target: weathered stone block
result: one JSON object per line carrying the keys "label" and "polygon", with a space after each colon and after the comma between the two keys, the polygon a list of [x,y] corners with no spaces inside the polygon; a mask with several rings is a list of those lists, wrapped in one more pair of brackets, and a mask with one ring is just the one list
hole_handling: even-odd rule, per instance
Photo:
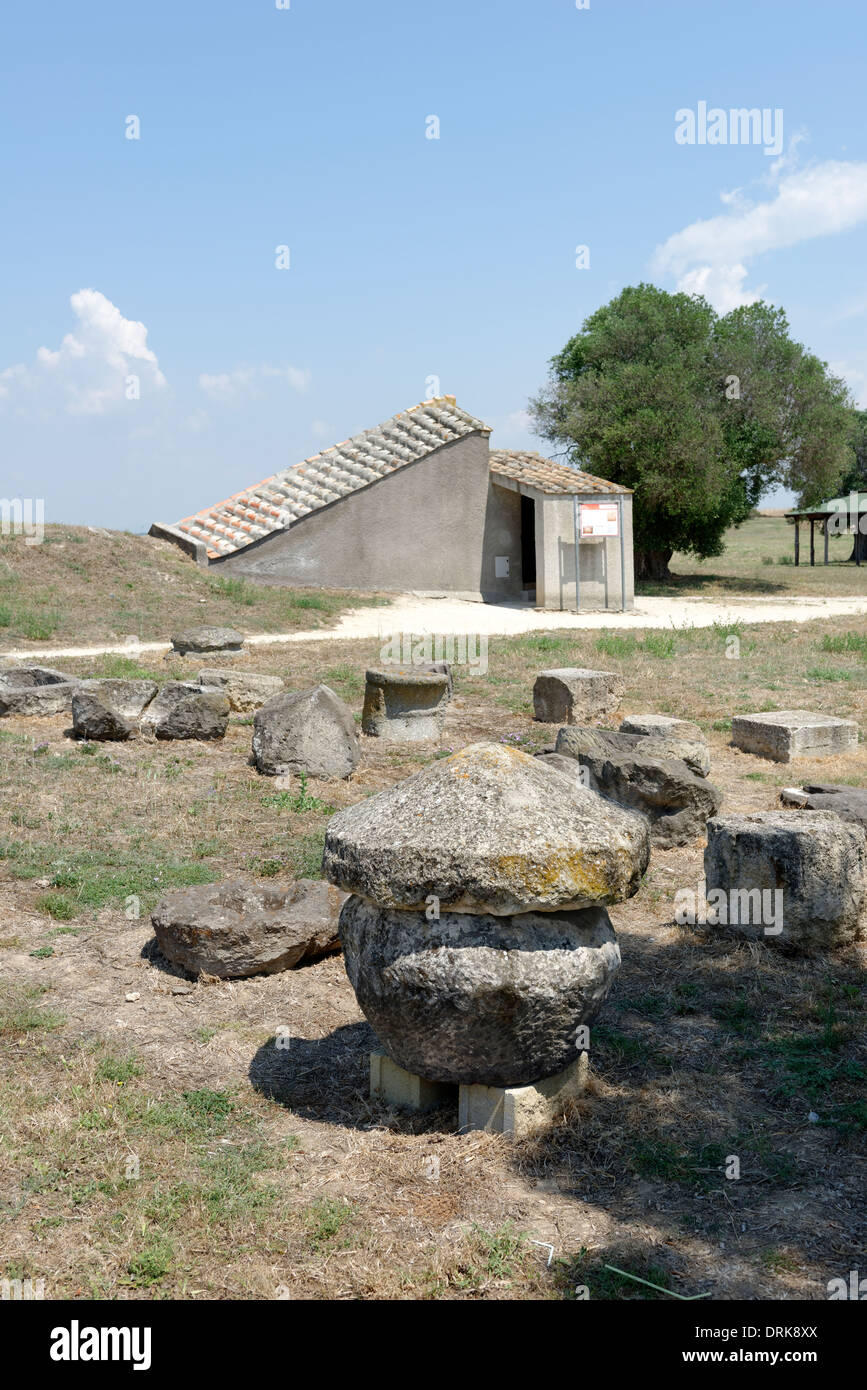
{"label": "weathered stone block", "polygon": [[542,671],[536,679],[533,694],[535,720],[546,723],[569,724],[579,723],[586,719],[611,713],[619,707],[624,687],[622,678],[614,673],[581,668],[564,668]]}
{"label": "weathered stone block", "polygon": [[700,727],[694,722],[666,715],[652,713],[631,715],[623,719],[620,726],[620,732],[652,737],[675,738],[689,742],[706,743],[706,738]]}
{"label": "weathered stone block", "polygon": [[558,1072],[577,1058],[578,1028],[591,1022],[603,1003],[620,963],[620,952],[606,911],[598,907],[570,913],[525,913],[507,917],[447,912],[430,921],[424,912],[385,911],[353,895],[341,912],[340,931],[347,973],[361,1007],[390,1057],[408,1071],[435,1081],[506,1086],[526,1084]]}
{"label": "weathered stone block", "polygon": [[174,650],[183,655],[217,652],[224,652],[230,655],[241,651],[245,636],[234,629],[207,625],[189,629],[181,633],[173,635],[171,639]]}
{"label": "weathered stone block", "polygon": [[222,978],[238,978],[260,973],[274,974],[339,948],[338,921],[345,895],[320,880],[299,880],[288,888],[239,879],[225,883],[197,886],[171,892],[164,897],[151,917],[160,949],[167,958],[195,974],[202,972]]}
{"label": "weathered stone block", "polygon": [[214,669],[199,671],[197,678],[198,684],[204,688],[218,689],[227,697],[231,710],[240,713],[251,713],[262,707],[270,699],[285,690],[285,682],[281,676],[241,671]]}
{"label": "weathered stone block", "polygon": [[680,735],[663,733],[643,735],[621,731],[614,731],[592,726],[565,726],[558,735],[557,750],[575,757],[582,753],[617,757],[632,756],[661,759],[677,759],[685,763],[698,776],[705,777],[710,769],[710,756],[708,744],[700,734],[698,739],[688,738]]}
{"label": "weathered stone block", "polygon": [[779,794],[782,807],[831,811],[842,820],[860,825],[867,830],[867,789],[843,785],[820,783],[806,783],[803,788],[783,788]]}
{"label": "weathered stone block", "polygon": [[27,717],[48,716],[71,711],[73,696],[78,688],[78,683],[55,683],[38,686],[6,687],[0,694],[0,716],[15,715]]}
{"label": "weathered stone block", "polygon": [[367,671],[362,719],[362,733],[391,742],[413,742],[440,739],[450,692],[450,671],[444,662],[442,668],[436,671],[430,666],[391,666]]}
{"label": "weathered stone block", "polygon": [[5,667],[0,674],[0,716],[13,714],[21,716],[46,716],[66,712],[71,709],[72,695],[81,682],[75,677],[50,668],[33,665]]}
{"label": "weathered stone block", "polygon": [[437,761],[399,783],[334,815],[327,826],[322,874],[343,889],[387,908],[424,909],[431,895],[450,911],[502,915],[528,911],[558,911],[619,902],[637,893],[649,856],[648,826],[643,817],[603,799],[562,772],[545,766],[543,760],[499,744],[479,743]]}
{"label": "weathered stone block", "polygon": [[822,758],[843,755],[856,751],[858,743],[858,726],[855,721],[815,712],[799,710],[790,710],[740,716],[732,718],[732,743],[746,752],[771,760],[787,762],[797,758]]}
{"label": "weathered stone block", "polygon": [[145,709],[158,693],[158,683],[145,679],[88,679],[81,682],[81,689],[91,694],[104,706],[125,720],[134,721],[139,719]]}
{"label": "weathered stone block", "polygon": [[[652,844],[662,849],[683,845],[703,835],[707,819],[718,812],[722,803],[722,793],[702,776],[697,776],[683,760],[672,756],[651,756],[656,746],[671,742],[626,734],[608,735],[596,740],[587,736],[605,732],[566,727],[559,731],[555,754],[539,758],[562,768],[561,757],[571,758],[584,773],[593,789],[614,804],[636,811],[648,819]],[[634,740],[635,749],[617,749],[610,739]]]}
{"label": "weathered stone block", "polygon": [[114,710],[102,703],[93,692],[77,688],[73,696],[72,704],[73,730],[77,738],[90,741],[126,741],[135,733],[134,726]]}
{"label": "weathered stone block", "polygon": [[255,713],[252,749],[257,768],[266,775],[305,774],[319,778],[348,778],[357,766],[360,750],[352,711],[329,687],[321,684],[308,691],[286,691],[271,698]]}
{"label": "weathered stone block", "polygon": [[865,935],[865,908],[867,904],[867,838],[862,827],[845,823],[830,811],[782,811],[720,816],[707,822],[708,843],[704,858],[708,897],[717,889],[723,892],[726,925],[749,937],[773,940],[791,948],[809,951],[846,944]]}
{"label": "weathered stone block", "polygon": [[153,733],[159,740],[180,740],[193,739],[207,741],[224,738],[227,726],[229,711],[228,701],[222,692],[206,690],[192,683],[180,682],[166,682],[152,702],[147,706],[141,720],[141,729]]}

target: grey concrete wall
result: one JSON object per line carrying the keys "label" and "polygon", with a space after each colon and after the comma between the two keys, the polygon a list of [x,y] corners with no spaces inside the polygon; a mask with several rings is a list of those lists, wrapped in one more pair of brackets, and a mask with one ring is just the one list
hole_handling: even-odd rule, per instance
{"label": "grey concrete wall", "polygon": [[[519,596],[523,588],[521,565],[521,499],[519,493],[490,483],[483,543],[481,591],[484,597],[493,599]],[[510,579],[497,581],[495,574],[495,560],[496,556],[507,556],[510,562]]]}
{"label": "grey concrete wall", "polygon": [[[575,610],[575,558],[573,502],[571,497],[546,497],[536,505],[537,556],[537,604],[543,608]],[[582,542],[579,546],[581,599],[581,610],[621,609],[621,567],[619,538],[607,538]],[[623,522],[625,557],[625,587],[627,612],[634,607],[634,575],[631,495],[623,495]],[[578,501],[598,502],[601,498],[596,493]],[[607,565],[607,606],[604,575]]]}
{"label": "grey concrete wall", "polygon": [[[511,596],[520,590],[520,504],[490,485],[488,436],[474,433],[444,446],[433,453],[307,516],[285,531],[274,534],[211,566],[215,571],[246,575],[261,582],[356,589],[407,590],[438,590],[497,598]],[[510,579],[496,580],[494,573],[494,555],[513,555]]]}

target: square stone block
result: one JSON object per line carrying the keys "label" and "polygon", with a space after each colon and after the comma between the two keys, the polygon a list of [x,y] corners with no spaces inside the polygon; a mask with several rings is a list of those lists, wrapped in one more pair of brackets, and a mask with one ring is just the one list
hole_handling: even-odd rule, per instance
{"label": "square stone block", "polygon": [[461,1085],[459,1089],[459,1127],[461,1131],[484,1130],[518,1139],[550,1127],[555,1121],[565,1101],[577,1098],[585,1089],[588,1070],[588,1053],[582,1052],[568,1067],[553,1076],[530,1085],[506,1088],[482,1085]]}
{"label": "square stone block", "polygon": [[808,952],[846,944],[864,937],[867,930],[867,837],[862,826],[844,822],[831,810],[780,810],[714,817],[707,822],[708,842],[704,857],[708,903],[717,915],[719,925],[736,930],[741,935]]}
{"label": "square stone block", "polygon": [[433,1109],[454,1101],[456,1086],[430,1081],[402,1068],[384,1053],[370,1052],[370,1094],[372,1098],[383,1100],[393,1105],[418,1112]]}
{"label": "square stone block", "polygon": [[796,758],[822,758],[848,754],[856,751],[858,743],[858,726],[855,721],[810,711],[794,710],[772,712],[734,717],[732,721],[732,742],[744,751],[770,760],[788,762]]}
{"label": "square stone block", "polygon": [[624,687],[621,677],[614,673],[581,668],[561,668],[541,672],[535,681],[533,695],[535,720],[546,723],[567,724],[581,723],[590,718],[611,713],[619,707]]}
{"label": "square stone block", "polygon": [[71,681],[27,686],[15,686],[7,685],[0,687],[0,716],[12,715],[27,716],[50,716],[71,711],[73,697],[79,688],[79,681]]}
{"label": "square stone block", "polygon": [[702,743],[707,741],[704,734],[698,725],[690,721],[671,716],[650,713],[632,715],[623,719],[620,726],[620,732],[653,737],[670,737]]}

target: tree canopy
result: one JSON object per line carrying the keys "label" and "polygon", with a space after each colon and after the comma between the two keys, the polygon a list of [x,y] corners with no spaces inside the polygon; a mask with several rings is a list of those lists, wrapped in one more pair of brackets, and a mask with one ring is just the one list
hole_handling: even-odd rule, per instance
{"label": "tree canopy", "polygon": [[824,363],[790,338],[785,312],[760,301],[720,317],[705,299],[641,284],[626,289],[592,315],[551,361],[550,382],[529,404],[536,430],[573,464],[632,489],[637,576],[664,577],[674,550],[708,558],[722,553],[725,529],[744,521],[769,487],[780,484],[797,491],[806,506],[829,497],[853,463],[851,403],[847,386]]}
{"label": "tree canopy", "polygon": [[867,492],[867,411],[857,409],[852,412],[852,429],[850,441],[853,452],[853,459],[851,465],[844,474],[838,486],[840,496],[847,496],[852,492]]}

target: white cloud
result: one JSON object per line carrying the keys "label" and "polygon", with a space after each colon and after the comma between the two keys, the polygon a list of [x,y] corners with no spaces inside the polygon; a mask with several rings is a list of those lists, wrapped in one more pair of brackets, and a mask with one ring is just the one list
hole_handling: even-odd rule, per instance
{"label": "white cloud", "polygon": [[703,293],[721,313],[759,298],[766,286],[746,286],[750,261],[770,251],[791,247],[803,241],[849,230],[867,219],[867,163],[826,161],[789,173],[793,154],[781,162],[774,184],[774,196],[761,202],[751,202],[740,189],[721,197],[729,210],[716,217],[691,223],[656,249],[651,263],[655,274],[678,276],[677,288],[692,293]]}
{"label": "white cloud", "polygon": [[317,419],[311,423],[310,431],[313,436],[318,439],[333,437],[334,432],[331,426],[327,422]]}
{"label": "white cloud", "polygon": [[539,449],[538,440],[532,439],[532,418],[527,410],[521,409],[509,413],[503,417],[493,418],[491,422],[494,428],[492,448]]}
{"label": "white cloud", "polygon": [[229,373],[211,374],[200,374],[198,378],[198,385],[206,394],[216,399],[224,399],[246,395],[250,390],[255,395],[254,378],[254,369],[241,368]]}
{"label": "white cloud", "polygon": [[867,405],[867,368],[850,361],[838,360],[829,363],[829,368],[832,373],[843,378],[847,383],[855,399],[857,406],[862,409]]}
{"label": "white cloud", "polygon": [[867,312],[867,297],[861,296],[850,301],[846,306],[832,315],[832,321],[836,322],[858,317]]}
{"label": "white cloud", "polygon": [[263,375],[285,379],[294,390],[302,394],[309,389],[312,375],[310,369],[300,369],[290,366],[283,368],[266,367],[261,368]]}
{"label": "white cloud", "polygon": [[190,431],[194,433],[199,433],[209,427],[210,421],[207,411],[198,406],[185,418],[184,423],[185,427]]}
{"label": "white cloud", "polygon": [[200,389],[215,400],[255,399],[262,396],[261,382],[266,378],[276,378],[282,380],[295,391],[303,393],[309,389],[311,378],[310,369],[301,369],[291,366],[283,368],[264,365],[256,367],[242,366],[231,371],[217,374],[200,374],[198,381]]}
{"label": "white cloud", "polygon": [[64,337],[58,349],[39,347],[33,366],[17,365],[0,372],[0,396],[12,401],[29,401],[45,408],[58,407],[72,414],[102,415],[132,399],[142,399],[148,388],[162,389],[167,385],[156,356],[147,345],[147,329],[143,323],[126,319],[111,301],[95,289],[83,289],[71,295],[70,304],[78,321],[74,331]]}

